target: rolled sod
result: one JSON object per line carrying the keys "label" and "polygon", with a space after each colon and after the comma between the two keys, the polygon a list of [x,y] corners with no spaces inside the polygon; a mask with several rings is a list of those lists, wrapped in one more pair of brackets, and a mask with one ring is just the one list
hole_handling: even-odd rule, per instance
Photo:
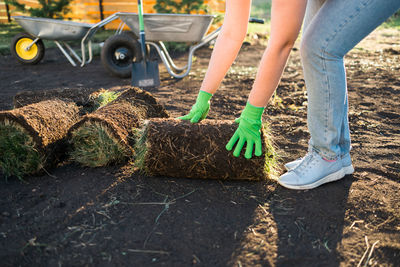
{"label": "rolled sod", "polygon": [[14,97],[14,108],[19,108],[31,104],[36,103],[47,100],[58,99],[68,102],[74,102],[80,109],[80,113],[82,116],[92,112],[103,106],[118,97],[121,93],[120,91],[97,89],[84,88],[74,89],[66,88],[68,89],[53,89],[49,90],[29,91],[25,91],[17,93]]}
{"label": "rolled sod", "polygon": [[266,128],[263,127],[261,132],[262,144],[262,156],[245,159],[243,149],[241,156],[237,158],[232,155],[232,152],[227,151],[225,147],[237,128],[237,124],[233,121],[221,120],[204,120],[199,123],[193,124],[189,122],[176,119],[152,119],[145,122],[137,141],[136,148],[136,160],[135,164],[148,175],[190,178],[233,180],[252,180],[257,181],[275,177],[275,168],[276,162],[274,149]]}
{"label": "rolled sod", "polygon": [[45,90],[29,91],[25,91],[19,92],[14,96],[13,101],[14,108],[19,108],[27,105],[36,103],[47,100],[58,99],[63,100],[67,102],[73,102],[80,106],[85,106],[92,105],[93,100],[92,96],[97,94],[101,91],[97,89],[87,88],[67,88],[63,89],[55,89]]}
{"label": "rolled sod", "polygon": [[98,167],[120,162],[133,155],[134,134],[145,119],[154,117],[167,118],[169,115],[151,94],[138,88],[130,88],[122,93],[118,98],[107,105],[83,117],[79,122],[72,126],[69,132],[69,138],[72,145],[72,149],[70,153],[71,158],[82,165],[92,167]]}
{"label": "rolled sod", "polygon": [[25,175],[36,174],[54,165],[64,158],[66,147],[66,138],[69,128],[79,120],[79,109],[73,102],[66,102],[59,100],[48,100],[26,106],[12,110],[0,112],[0,166],[2,171],[6,177],[15,176],[21,178]]}

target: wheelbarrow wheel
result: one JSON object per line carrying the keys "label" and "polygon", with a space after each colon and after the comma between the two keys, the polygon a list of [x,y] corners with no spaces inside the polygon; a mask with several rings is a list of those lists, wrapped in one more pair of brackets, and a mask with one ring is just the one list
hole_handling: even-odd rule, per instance
{"label": "wheelbarrow wheel", "polygon": [[128,78],[131,76],[132,68],[132,62],[139,62],[142,58],[141,51],[139,42],[135,39],[133,35],[128,33],[123,32],[123,33],[112,36],[108,38],[105,42],[101,52],[101,59],[102,63],[106,69],[114,75],[123,78]]}
{"label": "wheelbarrow wheel", "polygon": [[40,39],[35,43],[28,49],[27,49],[32,43],[36,38],[31,35],[27,33],[19,33],[12,39],[11,50],[12,55],[20,62],[26,64],[36,64],[40,62],[43,58],[45,53],[45,48],[42,40]]}
{"label": "wheelbarrow wheel", "polygon": [[[135,40],[139,40],[139,37],[132,31],[123,31],[122,34],[126,34],[133,38]],[[150,55],[151,48],[149,44],[146,44],[146,55]],[[140,44],[139,42],[139,49],[141,49]]]}

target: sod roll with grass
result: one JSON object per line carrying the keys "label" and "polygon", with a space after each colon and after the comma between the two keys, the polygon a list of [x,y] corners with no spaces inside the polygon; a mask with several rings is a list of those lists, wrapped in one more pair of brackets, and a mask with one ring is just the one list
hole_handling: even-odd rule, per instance
{"label": "sod roll with grass", "polygon": [[135,164],[148,175],[161,176],[212,179],[255,180],[262,180],[266,178],[273,178],[275,175],[275,168],[276,162],[274,149],[266,128],[262,128],[262,156],[249,159],[244,159],[244,150],[239,158],[235,158],[225,147],[237,128],[237,124],[233,121],[219,120],[203,120],[202,122],[195,124],[185,121],[174,119],[153,119],[146,121],[138,137],[135,148],[136,158]]}
{"label": "sod roll with grass", "polygon": [[155,117],[159,117],[164,118],[169,116],[165,110],[150,93],[137,88],[130,88],[122,93],[119,97],[107,105],[84,117],[70,129],[70,140],[72,144],[72,148],[70,155],[73,160],[85,166],[96,167],[122,162],[133,154],[132,147],[134,143],[133,133],[140,127],[144,119]]}
{"label": "sod roll with grass", "polygon": [[92,112],[112,101],[116,99],[122,92],[112,90],[83,88],[78,88],[72,89],[66,88],[68,89],[56,89],[37,91],[26,91],[17,93],[14,97],[14,108],[19,108],[31,104],[36,103],[47,100],[58,99],[68,102],[74,102],[80,109],[80,114],[84,115]]}
{"label": "sod roll with grass", "polygon": [[21,178],[26,175],[39,173],[55,164],[61,160],[66,150],[66,136],[69,128],[79,120],[79,109],[74,103],[57,100],[48,100],[26,106],[12,110],[0,112],[0,166],[1,170],[6,177],[15,176]]}
{"label": "sod roll with grass", "polygon": [[37,103],[42,101],[55,99],[59,99],[63,100],[67,102],[73,102],[80,106],[92,105],[93,100],[92,96],[100,93],[101,91],[97,89],[87,88],[75,88],[73,89],[69,88],[64,89],[51,89],[47,90],[27,91],[18,92],[13,99],[14,108],[19,108],[31,104]]}

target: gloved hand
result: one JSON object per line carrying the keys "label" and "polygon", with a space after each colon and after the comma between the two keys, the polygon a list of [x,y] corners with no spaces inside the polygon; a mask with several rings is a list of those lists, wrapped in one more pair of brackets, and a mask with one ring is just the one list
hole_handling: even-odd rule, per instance
{"label": "gloved hand", "polygon": [[213,95],[210,93],[200,90],[195,104],[192,106],[191,111],[187,115],[180,117],[178,117],[178,119],[185,120],[190,120],[191,123],[196,123],[204,119],[205,119],[208,114],[210,107],[210,100]]}
{"label": "gloved hand", "polygon": [[247,144],[245,155],[245,159],[251,159],[254,145],[255,145],[255,156],[262,156],[262,147],[261,140],[260,131],[262,124],[261,118],[263,113],[264,109],[263,107],[256,107],[252,105],[248,102],[245,108],[242,112],[240,117],[234,121],[240,124],[232,137],[226,146],[227,151],[231,151],[237,141],[237,144],[233,154],[235,157],[239,157],[242,149],[246,141]]}

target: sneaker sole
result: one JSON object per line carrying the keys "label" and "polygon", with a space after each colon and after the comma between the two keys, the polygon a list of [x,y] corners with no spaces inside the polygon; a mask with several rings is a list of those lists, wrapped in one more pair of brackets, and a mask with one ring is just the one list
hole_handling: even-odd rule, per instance
{"label": "sneaker sole", "polygon": [[[313,183],[305,185],[297,185],[299,186],[293,185],[288,185],[283,183],[278,180],[278,183],[284,187],[289,188],[287,189],[305,190],[312,189],[317,187],[323,184],[336,181],[341,179],[346,175],[343,169],[345,168],[343,168],[338,171],[334,173],[328,175]],[[347,168],[351,166],[346,167]]]}
{"label": "sneaker sole", "polygon": [[344,171],[345,175],[349,175],[353,173],[354,173],[355,170],[354,169],[353,165],[348,165],[350,166],[343,167],[342,170]]}
{"label": "sneaker sole", "polygon": [[[354,169],[353,165],[348,165],[350,166],[343,167],[343,172],[344,170],[345,175],[349,175],[353,173],[354,173]],[[294,169],[296,167],[290,168],[289,168],[286,166],[284,166],[287,171],[290,171]]]}

